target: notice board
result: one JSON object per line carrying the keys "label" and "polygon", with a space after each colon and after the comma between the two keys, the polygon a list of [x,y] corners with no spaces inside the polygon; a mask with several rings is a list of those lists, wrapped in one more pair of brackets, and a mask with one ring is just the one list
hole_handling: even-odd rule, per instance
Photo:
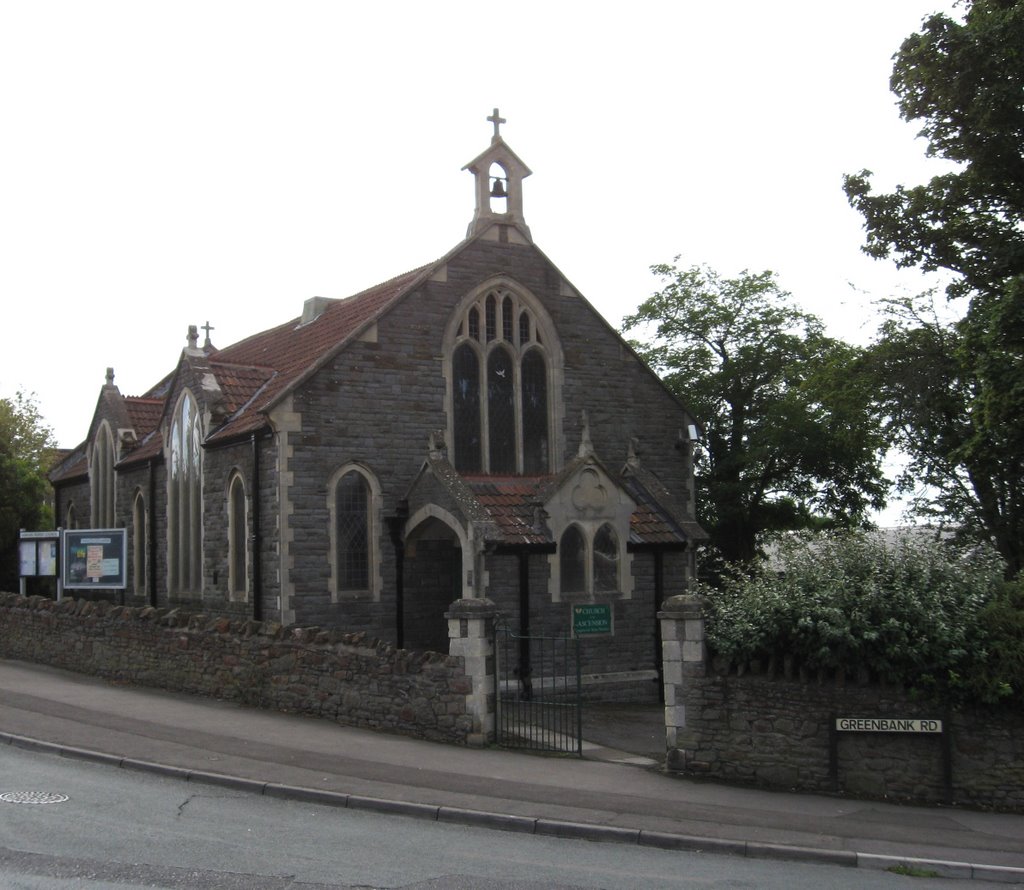
{"label": "notice board", "polygon": [[126,588],[126,568],[127,542],[125,529],[95,529],[91,530],[65,530],[63,535],[62,584],[65,589],[102,588]]}

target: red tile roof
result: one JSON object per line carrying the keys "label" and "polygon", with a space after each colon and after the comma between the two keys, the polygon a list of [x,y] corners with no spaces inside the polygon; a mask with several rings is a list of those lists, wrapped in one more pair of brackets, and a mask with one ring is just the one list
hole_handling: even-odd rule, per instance
{"label": "red tile roof", "polygon": [[486,512],[501,534],[503,543],[536,545],[552,543],[551,532],[544,523],[543,511],[538,512],[543,502],[542,492],[546,490],[554,477],[519,477],[463,476],[463,481]]}
{"label": "red tile roof", "polygon": [[157,427],[162,416],[164,405],[164,399],[137,397],[129,396],[124,399],[125,406],[133,428],[140,439],[147,433]]}
{"label": "red tile roof", "polygon": [[222,440],[254,431],[265,424],[265,414],[286,391],[322,365],[342,346],[391,305],[407,293],[435,264],[428,264],[342,300],[330,301],[318,317],[304,325],[299,317],[210,354],[209,363],[222,389],[230,415],[228,421],[207,440]]}
{"label": "red tile roof", "polygon": [[[554,543],[551,532],[544,523],[544,514],[536,511],[548,498],[561,476],[525,477],[462,476],[462,480],[476,498],[502,536],[499,543],[510,545],[522,544],[533,545]],[[630,543],[636,545],[680,545],[690,541],[703,540],[706,536],[695,522],[679,523],[637,479],[617,479],[638,505],[630,520]]]}

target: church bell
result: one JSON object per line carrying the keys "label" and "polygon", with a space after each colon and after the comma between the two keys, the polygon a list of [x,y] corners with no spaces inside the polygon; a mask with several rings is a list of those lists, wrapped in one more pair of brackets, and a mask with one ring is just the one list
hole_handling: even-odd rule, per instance
{"label": "church bell", "polygon": [[493,198],[506,198],[507,194],[505,189],[503,180],[499,178],[495,178],[490,195]]}

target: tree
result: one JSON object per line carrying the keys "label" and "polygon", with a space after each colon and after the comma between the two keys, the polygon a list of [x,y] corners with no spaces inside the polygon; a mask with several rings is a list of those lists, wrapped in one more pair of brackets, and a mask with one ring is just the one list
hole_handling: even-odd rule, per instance
{"label": "tree", "polygon": [[892,194],[872,194],[869,170],[844,179],[849,203],[864,216],[867,238],[864,250],[875,257],[893,257],[899,265],[954,272],[948,296],[970,298],[965,314],[957,322],[942,324],[917,301],[896,303],[875,350],[875,369],[889,374],[878,380],[895,442],[910,452],[913,469],[938,492],[926,509],[943,510],[949,519],[979,531],[999,548],[1012,575],[1021,571],[1024,557],[1024,433],[1024,175],[1024,0],[973,0],[962,22],[935,14],[901,45],[890,82],[905,120],[922,122],[929,155],[950,161],[954,169],[913,188],[897,187]]}
{"label": "tree", "polygon": [[696,463],[699,515],[721,556],[729,562],[754,559],[758,534],[768,530],[805,528],[815,524],[852,525],[863,523],[867,509],[883,506],[885,486],[878,458],[881,442],[879,425],[867,411],[868,393],[858,389],[858,377],[851,372],[859,351],[824,335],[820,320],[793,307],[770,271],[755,274],[745,271],[736,278],[724,278],[706,267],[679,268],[672,263],[651,267],[664,286],[623,321],[625,332],[642,328],[650,334],[649,343],[633,345],[702,422],[704,435]]}
{"label": "tree", "polygon": [[13,399],[0,398],[0,589],[17,590],[18,574],[18,539],[20,528],[35,530],[52,524],[44,501],[48,486],[45,475],[50,463],[54,447],[52,432],[43,422],[33,398],[19,391]]}

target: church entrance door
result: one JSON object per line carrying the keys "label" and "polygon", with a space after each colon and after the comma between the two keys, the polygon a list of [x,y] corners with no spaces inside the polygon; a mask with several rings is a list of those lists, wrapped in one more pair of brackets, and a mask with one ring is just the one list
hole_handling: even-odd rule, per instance
{"label": "church entrance door", "polygon": [[435,651],[447,653],[449,649],[448,627],[445,613],[453,602],[462,596],[462,550],[456,534],[439,520],[430,519],[415,529],[405,543],[403,644],[405,648]]}

